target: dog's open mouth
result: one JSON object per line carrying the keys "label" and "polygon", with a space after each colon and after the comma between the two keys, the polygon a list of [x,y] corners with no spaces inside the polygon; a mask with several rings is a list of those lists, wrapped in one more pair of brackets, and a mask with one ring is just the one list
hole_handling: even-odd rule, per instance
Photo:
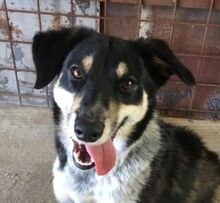
{"label": "dog's open mouth", "polygon": [[92,158],[89,153],[88,153],[86,148],[85,145],[81,144],[76,143],[78,142],[73,141],[74,143],[73,155],[73,159],[75,163],[76,166],[81,169],[84,170],[90,169],[94,167],[95,165],[94,160],[92,160]]}
{"label": "dog's open mouth", "polygon": [[99,145],[86,145],[80,144],[75,141],[72,142],[74,142],[73,157],[74,162],[77,167],[83,170],[92,169],[95,165],[97,175],[104,175],[108,173],[113,167],[115,165],[116,157],[116,152],[111,139]]}

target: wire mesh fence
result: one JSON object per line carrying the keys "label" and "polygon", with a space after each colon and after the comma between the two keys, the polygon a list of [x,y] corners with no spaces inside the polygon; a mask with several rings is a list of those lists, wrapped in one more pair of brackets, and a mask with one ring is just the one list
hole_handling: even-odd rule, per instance
{"label": "wire mesh fence", "polygon": [[50,107],[52,103],[52,84],[45,88],[40,90],[33,89],[35,78],[35,72],[31,54],[31,46],[34,33],[45,30],[62,26],[72,26],[77,25],[90,27],[100,32],[111,35],[128,39],[136,39],[140,37],[146,37],[153,36],[166,40],[179,58],[192,72],[196,79],[197,85],[193,87],[188,87],[174,75],[167,84],[157,94],[158,108],[162,114],[172,116],[209,119],[220,120],[220,5],[220,0],[207,0],[197,1],[181,0],[177,1],[167,0],[102,0],[98,1],[78,0],[72,0],[68,1],[60,0],[0,0],[0,102],[34,106]]}

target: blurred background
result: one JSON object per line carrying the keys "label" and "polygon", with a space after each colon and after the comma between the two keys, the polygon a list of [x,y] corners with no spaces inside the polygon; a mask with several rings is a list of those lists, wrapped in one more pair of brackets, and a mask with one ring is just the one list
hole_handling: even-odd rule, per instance
{"label": "blurred background", "polygon": [[62,26],[71,26],[78,25],[90,27],[102,33],[120,37],[127,39],[136,39],[140,37],[147,37],[151,36],[160,38],[166,40],[178,57],[192,72],[196,79],[197,85],[193,87],[188,87],[176,77],[172,77],[165,87],[161,88],[157,96],[158,108],[162,115],[180,117],[202,119],[220,120],[220,5],[220,0],[201,0],[197,1],[191,0],[104,0],[97,1],[77,0],[0,0],[0,103],[7,103],[19,105],[38,106],[50,108],[52,104],[52,94],[51,90],[52,84],[46,88],[39,90],[33,89],[35,78],[35,72],[31,52],[31,47],[33,35],[38,31],[41,31]]}

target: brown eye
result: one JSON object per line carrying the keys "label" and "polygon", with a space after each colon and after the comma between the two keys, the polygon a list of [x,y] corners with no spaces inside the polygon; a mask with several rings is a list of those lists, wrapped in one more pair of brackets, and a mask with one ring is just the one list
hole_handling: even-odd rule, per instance
{"label": "brown eye", "polygon": [[71,70],[71,72],[74,78],[78,80],[82,80],[84,77],[83,73],[81,69],[77,67],[73,67]]}
{"label": "brown eye", "polygon": [[120,89],[124,91],[128,92],[134,89],[135,87],[136,86],[134,81],[130,79],[128,79],[124,81],[120,84]]}

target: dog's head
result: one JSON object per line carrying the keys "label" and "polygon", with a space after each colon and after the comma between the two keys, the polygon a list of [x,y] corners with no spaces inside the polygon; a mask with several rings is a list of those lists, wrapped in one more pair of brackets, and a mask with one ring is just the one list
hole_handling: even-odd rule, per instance
{"label": "dog's head", "polygon": [[155,92],[160,86],[164,85],[172,74],[176,74],[181,80],[190,85],[194,85],[194,79],[192,75],[174,55],[170,49],[164,41],[156,39],[141,39],[134,41],[130,41],[107,36],[85,28],[66,28],[56,31],[51,31],[38,33],[34,38],[33,45],[33,57],[37,72],[37,78],[35,88],[39,89],[47,85],[55,78],[54,93],[54,98],[55,102],[62,112],[62,118],[65,124],[66,139],[72,139],[74,144],[74,159],[76,166],[82,169],[89,169],[95,165],[98,175],[105,175],[114,165],[115,159],[115,147],[112,140],[121,140],[125,145],[130,140],[141,134],[145,127],[147,122],[152,116],[155,98]]}

